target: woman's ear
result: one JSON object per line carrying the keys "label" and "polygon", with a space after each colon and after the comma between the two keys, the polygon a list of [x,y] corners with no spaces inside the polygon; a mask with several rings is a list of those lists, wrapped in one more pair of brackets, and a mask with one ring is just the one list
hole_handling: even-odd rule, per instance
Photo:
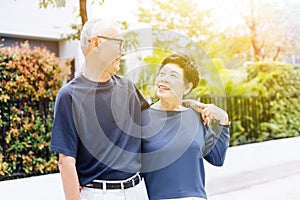
{"label": "woman's ear", "polygon": [[191,82],[187,84],[186,85],[186,89],[184,91],[184,96],[188,94],[192,91],[193,85],[193,83]]}

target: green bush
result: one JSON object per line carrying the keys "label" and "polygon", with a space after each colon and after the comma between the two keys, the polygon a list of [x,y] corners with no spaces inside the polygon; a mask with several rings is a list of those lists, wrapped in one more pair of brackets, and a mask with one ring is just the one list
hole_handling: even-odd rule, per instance
{"label": "green bush", "polygon": [[0,149],[0,173],[1,179],[9,179],[19,175],[28,174],[24,176],[35,174],[42,174],[57,171],[57,159],[49,150],[50,137],[53,119],[53,113],[54,101],[58,91],[62,84],[68,72],[71,64],[67,61],[62,63],[55,55],[45,48],[35,47],[30,49],[28,41],[19,45],[0,48],[0,101],[2,106],[0,123],[1,129],[6,131],[0,137],[1,146]]}
{"label": "green bush", "polygon": [[270,113],[271,117],[270,120],[260,126],[261,131],[269,131],[269,138],[280,138],[298,136],[300,135],[300,121],[297,119],[300,119],[300,97],[299,93],[300,87],[300,78],[299,76],[300,70],[295,66],[283,63],[258,63],[250,67],[248,71],[249,79],[256,78],[260,81],[259,82],[265,90],[266,95],[272,97],[270,104]]}
{"label": "green bush", "polygon": [[[260,97],[268,99],[268,106],[263,108],[266,110],[261,110],[259,105],[257,108],[257,112],[265,111],[258,126],[254,126],[256,120],[251,118],[248,124],[243,121],[239,124],[233,123],[235,130],[239,130],[239,132],[234,132],[231,138],[232,142],[241,141],[245,142],[250,139],[251,141],[258,142],[266,140],[281,138],[291,137],[300,135],[300,123],[298,119],[300,119],[300,98],[299,94],[300,86],[300,78],[299,76],[300,72],[299,67],[284,63],[274,62],[259,62],[247,67],[247,78],[244,82],[246,85],[250,83],[256,87],[249,87],[250,93]],[[245,137],[249,133],[245,131],[245,125],[246,125],[254,128],[250,130],[257,133],[255,138],[249,138]],[[262,102],[259,104],[266,104]],[[239,116],[240,119],[243,116]]]}

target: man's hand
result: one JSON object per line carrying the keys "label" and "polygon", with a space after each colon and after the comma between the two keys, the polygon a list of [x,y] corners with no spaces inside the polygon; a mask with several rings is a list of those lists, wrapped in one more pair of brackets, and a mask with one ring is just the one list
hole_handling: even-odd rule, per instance
{"label": "man's hand", "polygon": [[229,123],[228,116],[227,112],[213,104],[206,104],[199,102],[198,101],[189,99],[190,100],[184,100],[183,103],[185,106],[190,107],[197,112],[201,113],[202,118],[205,125],[210,123],[209,122],[213,119],[216,120],[222,125],[228,125]]}

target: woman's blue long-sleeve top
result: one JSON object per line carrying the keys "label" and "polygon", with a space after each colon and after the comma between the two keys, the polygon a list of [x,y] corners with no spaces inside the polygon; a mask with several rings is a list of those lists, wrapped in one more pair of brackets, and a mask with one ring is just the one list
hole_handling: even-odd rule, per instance
{"label": "woman's blue long-sleeve top", "polygon": [[203,158],[213,165],[220,166],[224,163],[226,151],[229,145],[229,140],[230,136],[229,129],[223,126],[218,126],[214,133],[209,127],[204,125],[200,115],[190,108],[184,111],[168,111],[156,110],[151,108],[143,112],[143,122],[144,126],[142,130],[143,139],[142,142],[142,171],[145,179],[149,197],[150,200],[156,200],[172,198],[197,197],[207,198],[205,190],[205,172],[203,162]]}

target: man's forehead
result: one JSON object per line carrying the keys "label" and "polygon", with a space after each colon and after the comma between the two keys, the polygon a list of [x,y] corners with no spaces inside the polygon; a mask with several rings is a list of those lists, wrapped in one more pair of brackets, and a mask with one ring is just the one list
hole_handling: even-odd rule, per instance
{"label": "man's forehead", "polygon": [[121,30],[117,24],[109,24],[109,26],[104,26],[103,25],[102,30],[99,30],[97,35],[100,35],[108,37],[113,37],[117,36],[121,34]]}
{"label": "man's forehead", "polygon": [[112,27],[108,32],[107,34],[109,34],[106,36],[111,37],[115,37],[120,35],[121,33],[120,29],[117,27]]}

